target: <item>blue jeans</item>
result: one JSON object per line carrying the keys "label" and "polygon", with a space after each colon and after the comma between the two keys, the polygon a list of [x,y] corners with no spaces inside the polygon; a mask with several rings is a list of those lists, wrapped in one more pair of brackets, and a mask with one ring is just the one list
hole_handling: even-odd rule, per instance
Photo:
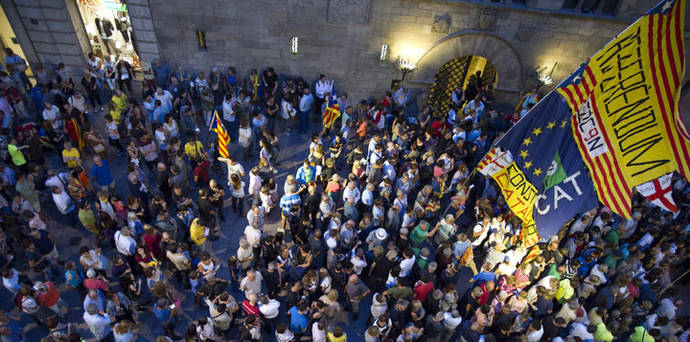
{"label": "blue jeans", "polygon": [[301,111],[299,112],[300,122],[300,132],[302,133],[306,133],[309,128],[309,115],[310,111],[308,110],[306,111]]}

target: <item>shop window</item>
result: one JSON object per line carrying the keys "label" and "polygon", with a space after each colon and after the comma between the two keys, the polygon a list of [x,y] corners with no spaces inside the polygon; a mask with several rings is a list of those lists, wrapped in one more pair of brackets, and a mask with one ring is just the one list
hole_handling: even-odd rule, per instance
{"label": "shop window", "polygon": [[88,36],[91,48],[93,53],[104,61],[111,61],[116,64],[120,59],[126,61],[137,71],[141,71],[141,63],[136,50],[136,43],[133,37],[131,24],[126,4],[119,0],[77,0],[78,7],[81,15],[85,30]]}

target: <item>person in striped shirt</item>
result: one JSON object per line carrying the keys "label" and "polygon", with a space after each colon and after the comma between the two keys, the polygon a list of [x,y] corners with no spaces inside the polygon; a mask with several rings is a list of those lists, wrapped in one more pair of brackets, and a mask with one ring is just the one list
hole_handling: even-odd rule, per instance
{"label": "person in striped shirt", "polygon": [[287,189],[288,191],[282,197],[279,204],[281,208],[281,226],[284,231],[287,223],[287,218],[288,218],[293,207],[298,207],[302,204],[299,194],[293,191],[293,189]]}

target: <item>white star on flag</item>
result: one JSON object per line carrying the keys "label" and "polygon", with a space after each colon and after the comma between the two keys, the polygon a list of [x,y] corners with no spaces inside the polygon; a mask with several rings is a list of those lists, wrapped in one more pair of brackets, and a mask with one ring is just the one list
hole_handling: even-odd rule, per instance
{"label": "white star on flag", "polygon": [[673,5],[673,1],[669,1],[665,2],[662,8],[663,11],[665,12],[669,10]]}

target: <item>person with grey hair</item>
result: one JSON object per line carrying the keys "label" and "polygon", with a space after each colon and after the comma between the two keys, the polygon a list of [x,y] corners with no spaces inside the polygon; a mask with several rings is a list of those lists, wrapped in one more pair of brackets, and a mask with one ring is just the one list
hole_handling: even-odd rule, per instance
{"label": "person with grey hair", "polygon": [[96,339],[97,341],[101,341],[110,338],[111,333],[110,326],[111,321],[109,315],[101,310],[100,312],[95,304],[89,304],[86,309],[86,311],[83,315],[83,318],[89,329]]}
{"label": "person with grey hair", "polygon": [[247,271],[247,272],[245,277],[240,281],[239,289],[244,292],[246,297],[248,298],[250,294],[259,294],[261,293],[263,277],[261,273],[251,269]]}

